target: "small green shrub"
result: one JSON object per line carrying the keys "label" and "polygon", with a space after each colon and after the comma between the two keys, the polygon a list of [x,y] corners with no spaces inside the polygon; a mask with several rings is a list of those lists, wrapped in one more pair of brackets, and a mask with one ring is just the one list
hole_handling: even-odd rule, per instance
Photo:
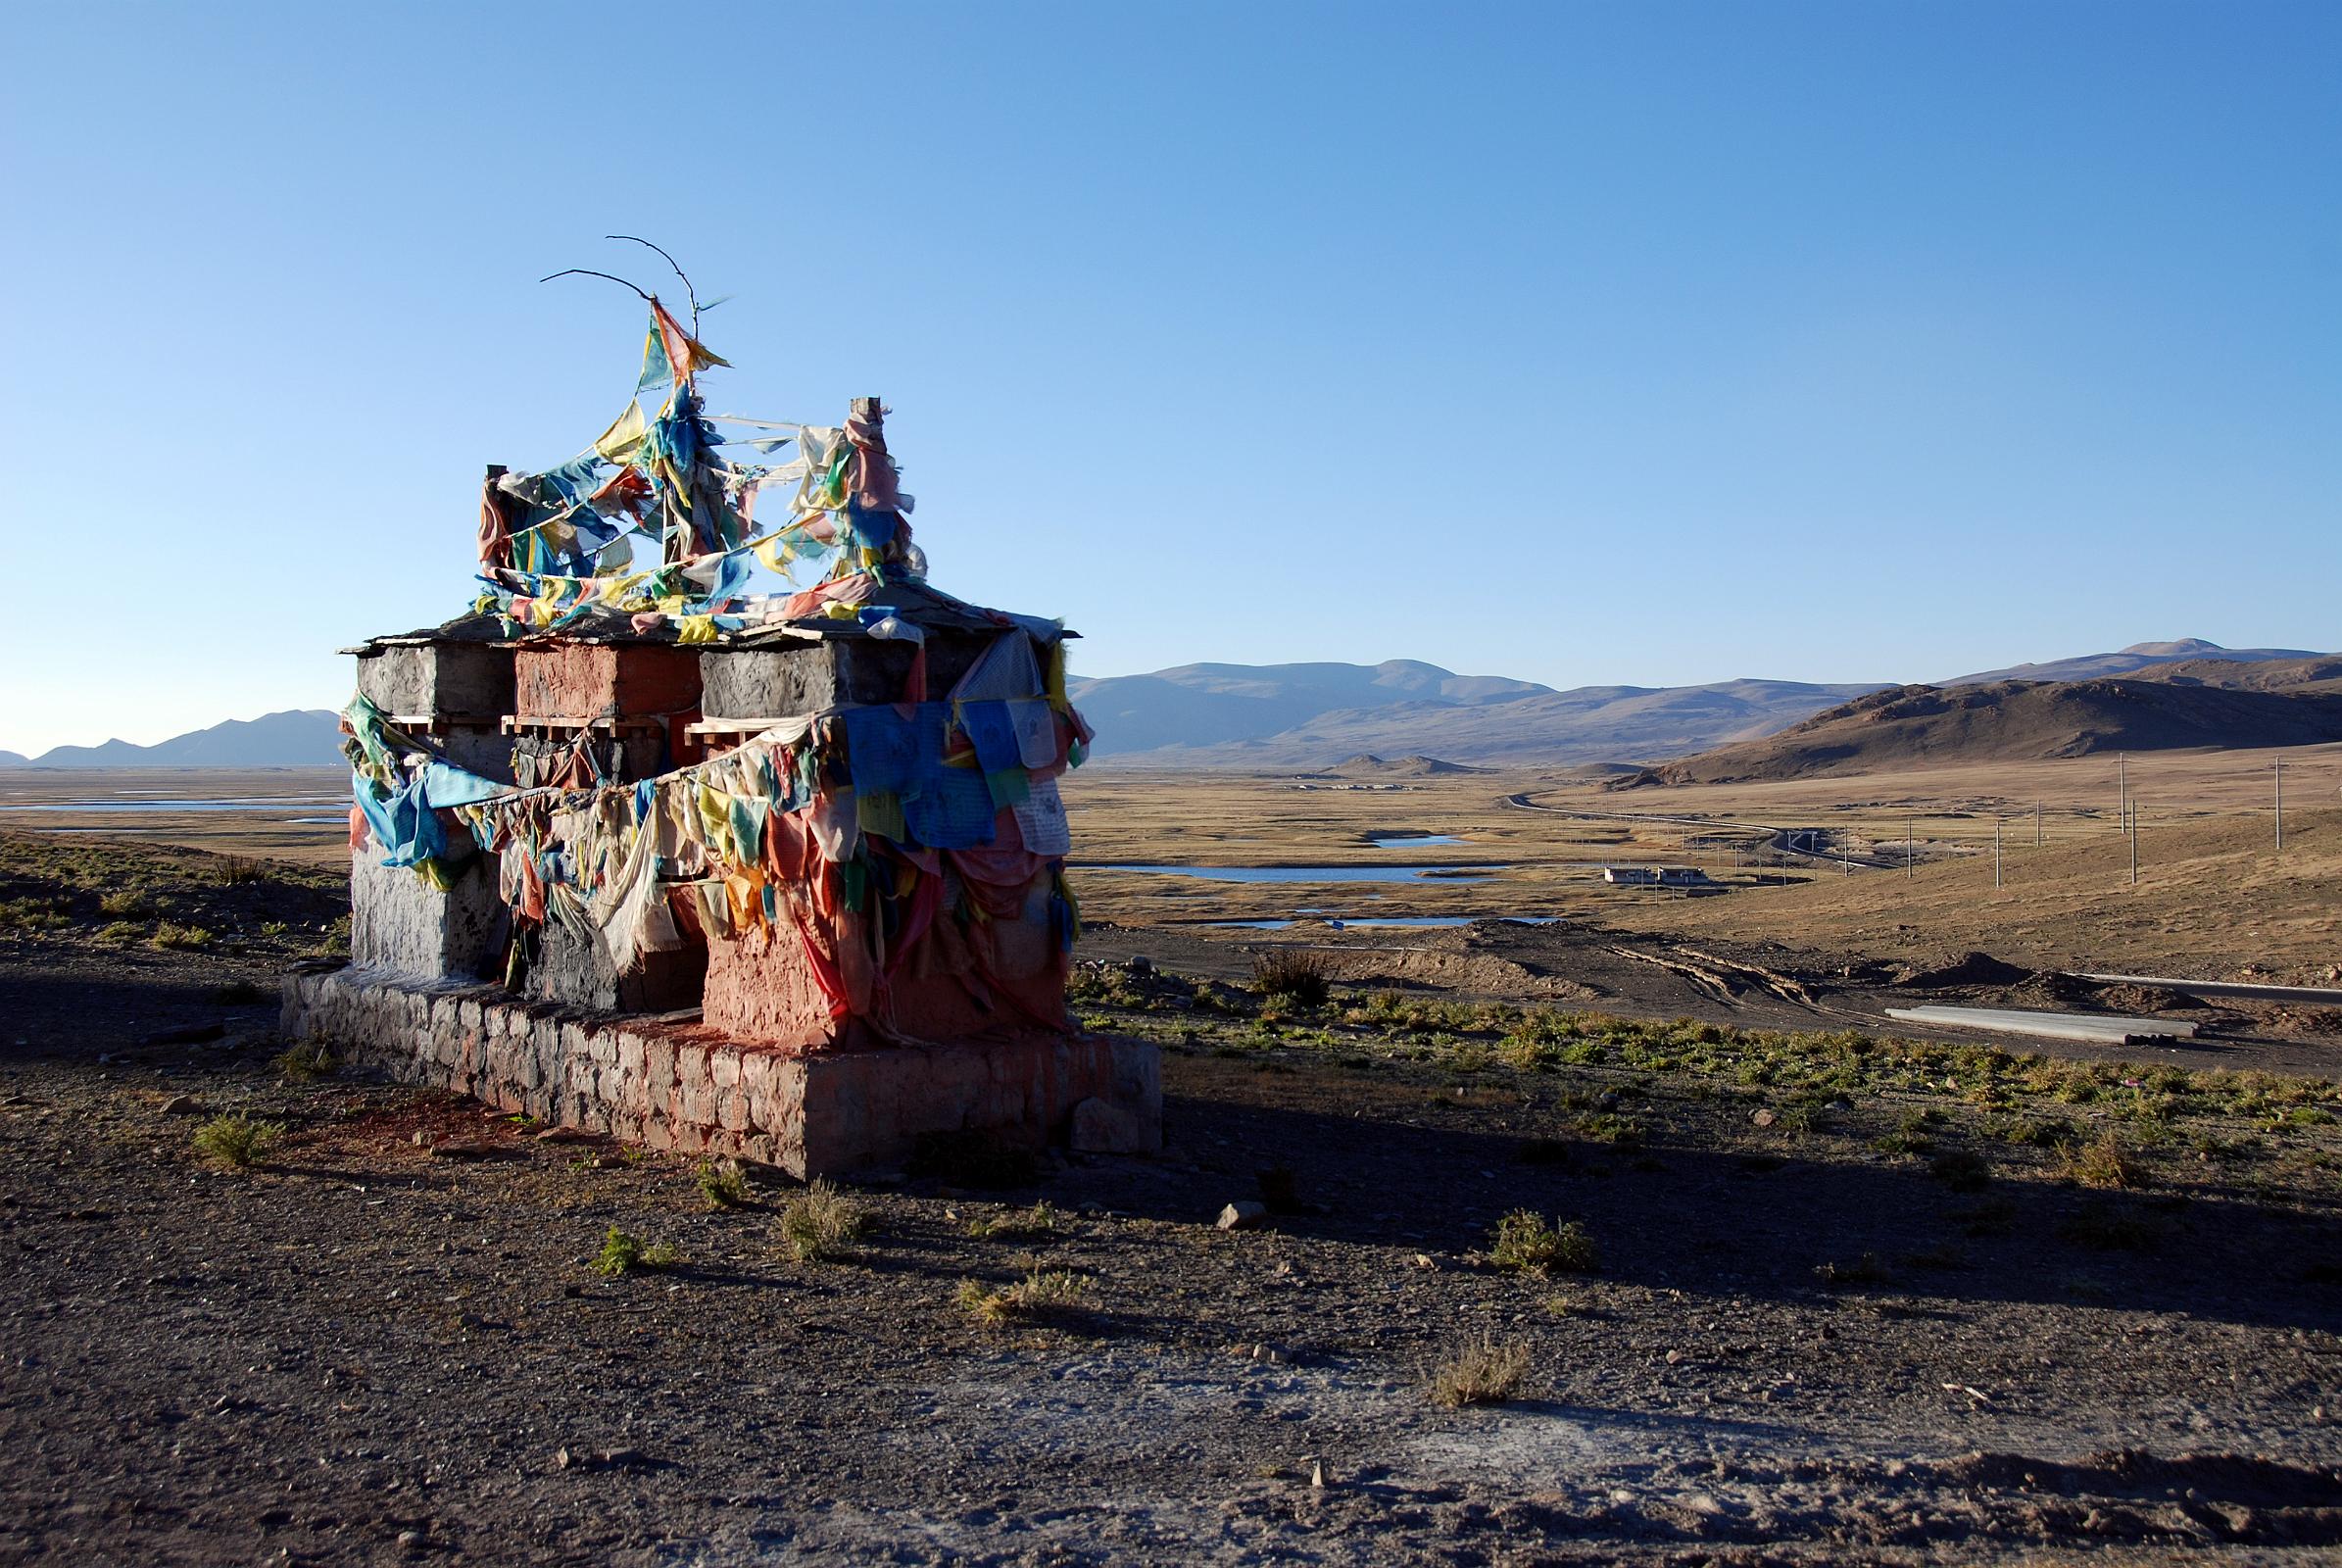
{"label": "small green shrub", "polygon": [[869,1215],[825,1179],[815,1179],[784,1205],[780,1221],[783,1238],[793,1255],[802,1262],[827,1261],[844,1255],[851,1244],[866,1233]]}
{"label": "small green shrub", "polygon": [[295,1082],[310,1082],[331,1075],[338,1070],[340,1063],[325,1041],[317,1040],[294,1044],[272,1058],[272,1066],[282,1077]]}
{"label": "small green shrub", "polygon": [[1488,1257],[1496,1266],[1520,1272],[1546,1274],[1554,1272],[1593,1272],[1598,1266],[1598,1253],[1590,1236],[1580,1222],[1570,1221],[1556,1229],[1535,1210],[1523,1208],[1504,1214],[1491,1236]]}
{"label": "small green shrub", "polygon": [[45,900],[24,898],[0,902],[0,930],[33,931],[58,929],[73,924],[69,911]]}
{"label": "small green shrub", "polygon": [[232,886],[258,882],[266,878],[266,867],[258,860],[236,856],[222,856],[218,858],[213,867],[214,878],[219,884]]}
{"label": "small green shrub", "polygon": [[214,933],[206,927],[164,920],[157,928],[151,940],[154,946],[161,949],[193,950],[204,948],[214,942]]}
{"label": "small green shrub", "polygon": [[711,1208],[723,1209],[743,1206],[751,1200],[751,1193],[745,1169],[737,1159],[717,1159],[703,1157],[695,1168],[695,1182],[699,1192]]}
{"label": "small green shrub", "polygon": [[1577,1130],[1588,1140],[1624,1148],[1636,1147],[1642,1140],[1641,1126],[1632,1118],[1609,1112],[1601,1112],[1580,1119]]}
{"label": "small green shrub", "polygon": [[589,1266],[596,1274],[614,1279],[633,1272],[669,1269],[681,1265],[682,1259],[676,1250],[664,1245],[647,1245],[638,1238],[612,1224],[607,1232],[601,1251]]}
{"label": "small green shrub", "polygon": [[107,916],[124,920],[139,920],[153,917],[156,912],[154,905],[142,890],[123,889],[100,896],[99,910]]}
{"label": "small green shrub", "polygon": [[200,1154],[233,1168],[245,1168],[266,1160],[286,1129],[282,1122],[257,1118],[243,1111],[213,1118],[195,1129],[193,1145]]}

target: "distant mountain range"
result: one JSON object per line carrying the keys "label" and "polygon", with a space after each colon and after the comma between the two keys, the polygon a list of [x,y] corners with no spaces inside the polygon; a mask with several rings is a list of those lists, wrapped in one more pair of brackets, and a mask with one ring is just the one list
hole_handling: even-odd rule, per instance
{"label": "distant mountain range", "polygon": [[[1068,690],[1098,732],[1095,756],[1118,765],[1307,771],[1361,758],[1438,759],[1470,765],[1568,765],[1595,762],[1657,763],[1771,737],[1887,686],[1884,682],[1824,684],[1749,679],[1669,688],[1607,686],[1562,690],[1505,677],[1462,675],[1419,661],[1392,661],[1370,666],[1333,662],[1255,665],[1198,663],[1145,674],[1076,680]],[[213,726],[146,747],[114,739],[96,747],[60,747],[31,759],[0,751],[0,767],[234,766],[331,765],[339,760],[338,716],[327,710],[291,710]],[[1949,678],[1942,688],[1989,687],[2008,682],[2083,681],[2121,676],[2229,689],[2299,690],[2318,678],[2309,667],[2323,662],[2342,680],[2342,660],[2296,650],[2229,650],[2188,639]]]}
{"label": "distant mountain range", "polygon": [[1940,686],[1957,686],[2012,680],[2036,681],[2076,681],[2118,676],[2181,662],[2211,660],[2230,663],[2295,661],[2319,657],[2312,651],[2269,649],[2230,650],[2197,638],[2169,642],[2137,644],[2116,653],[2084,656],[2040,663],[2030,663],[1956,677],[1933,683]]}
{"label": "distant mountain range", "polygon": [[[1069,691],[1098,732],[1097,757],[1116,765],[1281,770],[1317,769],[1353,755],[1421,755],[1471,764],[1562,765],[1603,761],[1653,762],[1757,740],[1887,686],[1884,682],[1823,684],[1746,679],[1697,686],[1655,688],[1612,686],[1560,690],[1516,679],[1461,676],[1433,664],[1398,660],[1381,664],[1187,665],[1147,674],[1076,681]],[[2198,639],[2140,644],[2121,651],[1949,678],[1944,687],[2011,680],[2067,680],[2205,662],[2269,662],[2318,657],[2291,650],[2227,650]]]}
{"label": "distant mountain range", "polygon": [[1625,786],[1770,781],[1989,760],[2026,760],[2182,748],[2253,749],[2342,742],[2342,658],[2311,656],[2244,662],[2186,659],[2141,667],[2124,676],[2068,681],[2022,680],[1893,688],[1860,697],[1768,737],[1740,742],[1664,763],[1621,784]]}
{"label": "distant mountain range", "polygon": [[21,766],[90,768],[159,766],[211,767],[313,766],[337,764],[341,760],[339,715],[331,710],[285,710],[250,720],[232,720],[144,747],[117,739],[92,747],[63,746],[29,759],[0,751],[0,767]]}

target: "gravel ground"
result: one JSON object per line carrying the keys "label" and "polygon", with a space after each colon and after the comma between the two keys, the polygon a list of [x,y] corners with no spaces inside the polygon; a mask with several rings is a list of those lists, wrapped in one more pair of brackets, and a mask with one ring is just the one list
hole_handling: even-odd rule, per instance
{"label": "gravel ground", "polygon": [[[287,1082],[253,994],[315,931],[260,936],[216,913],[214,952],[97,945],[83,923],[0,934],[0,1560],[51,1562],[1457,1562],[2160,1561],[2184,1552],[2258,1562],[2327,1561],[2342,1539],[2342,1257],[2336,1128],[2314,1119],[2249,1128],[2209,1121],[2141,1151],[2130,1190],[2076,1187],[2049,1151],[1993,1142],[1986,1112],[1945,1099],[1931,1146],[1981,1151],[1986,1173],[1957,1183],[1880,1143],[1915,1107],[1881,1098],[1760,1128],[1741,1088],[1598,1065],[1522,1072],[1333,1027],[1279,1036],[1253,1016],[1177,1019],[1139,1002],[1097,1008],[1099,1022],[1164,1037],[1170,1149],[1161,1159],[1051,1161],[1007,1190],[951,1186],[971,1172],[908,1173],[850,1190],[869,1228],[836,1260],[797,1260],[779,1216],[800,1189],[757,1176],[740,1207],[710,1208],[688,1162],[547,1136],[456,1099],[371,1082]],[[1512,1273],[1482,1256],[1498,1216],[1519,1206],[1582,1224],[1600,1254],[1596,1272]],[[1477,1337],[1525,1358],[1510,1401],[1451,1410],[1426,1397],[1425,1378]],[[197,1155],[193,1129],[237,1109],[286,1125],[261,1164],[233,1170]],[[1082,1282],[1072,1306],[987,1323],[958,1298],[1058,1270]],[[611,1226],[681,1254],[674,1267],[606,1278],[589,1267]],[[1276,1199],[1258,1229],[1215,1229],[1222,1203]]]}

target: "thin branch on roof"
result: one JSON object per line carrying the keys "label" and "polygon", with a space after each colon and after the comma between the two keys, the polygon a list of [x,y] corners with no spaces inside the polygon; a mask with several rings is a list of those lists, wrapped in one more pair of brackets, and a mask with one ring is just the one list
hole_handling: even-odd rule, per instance
{"label": "thin branch on roof", "polygon": [[564,275],[583,275],[597,277],[620,283],[634,292],[647,303],[655,303],[651,295],[626,279],[605,272],[583,269],[568,269],[541,278],[540,282],[550,281]]}
{"label": "thin branch on roof", "polygon": [[688,276],[670,255],[654,243],[638,236],[615,234],[604,237],[612,240],[625,240],[644,245],[661,256],[685,286],[692,313],[692,335],[696,338],[700,329],[699,320],[702,307],[696,296],[696,292]]}

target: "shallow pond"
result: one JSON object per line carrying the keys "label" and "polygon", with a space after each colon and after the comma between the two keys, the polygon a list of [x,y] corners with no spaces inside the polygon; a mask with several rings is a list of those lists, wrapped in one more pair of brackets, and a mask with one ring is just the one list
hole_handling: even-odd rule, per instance
{"label": "shallow pond", "polygon": [[1127,863],[1107,863],[1090,869],[1148,873],[1235,883],[1378,883],[1410,882],[1425,876],[1465,877],[1489,876],[1506,867],[1496,865],[1478,866],[1444,865],[1402,867],[1347,866],[1232,866],[1228,867]]}
{"label": "shallow pond", "polygon": [[[1483,916],[1371,917],[1348,919],[1323,918],[1323,923],[1332,929],[1362,928],[1437,928],[1459,927],[1486,920],[1532,925],[1560,923],[1562,917]],[[1262,919],[1258,920],[1226,920],[1199,922],[1208,927],[1269,930],[1284,930],[1300,923],[1297,919]]]}
{"label": "shallow pond", "polygon": [[0,805],[0,811],[67,811],[82,813],[253,811],[329,805],[345,796],[304,795],[288,797],[202,800],[153,799],[149,798],[91,800],[57,803],[30,803]]}

